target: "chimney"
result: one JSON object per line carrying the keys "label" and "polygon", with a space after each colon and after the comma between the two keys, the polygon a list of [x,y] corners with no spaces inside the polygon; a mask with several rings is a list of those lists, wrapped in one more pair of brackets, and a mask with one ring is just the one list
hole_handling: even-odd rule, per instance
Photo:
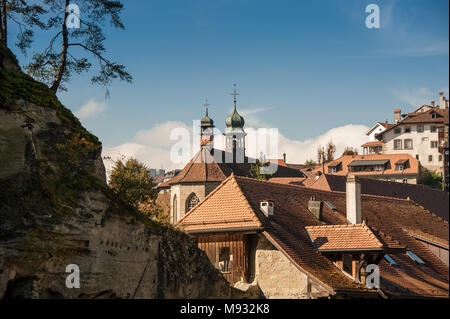
{"label": "chimney", "polygon": [[362,224],[361,201],[361,186],[359,181],[357,177],[353,175],[348,175],[346,183],[346,213],[347,221],[352,224]]}
{"label": "chimney", "polygon": [[396,109],[395,111],[394,109],[394,124],[397,124],[401,119],[401,111],[400,109]]}
{"label": "chimney", "polygon": [[435,101],[431,101],[431,106],[434,107],[435,107]]}
{"label": "chimney", "polygon": [[308,209],[318,220],[322,220],[323,201],[317,201],[315,198],[315,196],[311,196],[311,197],[308,203]]}
{"label": "chimney", "polygon": [[283,160],[286,165],[286,153],[283,153]]}
{"label": "chimney", "polygon": [[260,203],[260,211],[268,218],[274,214],[274,202],[271,200],[261,200]]}
{"label": "chimney", "polygon": [[439,95],[439,108],[441,109],[445,109],[446,105],[446,100],[443,92],[440,92]]}

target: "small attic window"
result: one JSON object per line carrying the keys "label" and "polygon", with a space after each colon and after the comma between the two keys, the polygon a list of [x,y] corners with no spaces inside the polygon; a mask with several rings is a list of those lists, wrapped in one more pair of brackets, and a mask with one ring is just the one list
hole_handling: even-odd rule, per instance
{"label": "small attic window", "polygon": [[397,265],[397,264],[390,255],[386,254],[384,255],[384,259],[392,265]]}
{"label": "small attic window", "polygon": [[408,250],[407,251],[407,255],[412,259],[418,263],[420,264],[424,264],[424,261],[421,259],[415,254],[412,251]]}

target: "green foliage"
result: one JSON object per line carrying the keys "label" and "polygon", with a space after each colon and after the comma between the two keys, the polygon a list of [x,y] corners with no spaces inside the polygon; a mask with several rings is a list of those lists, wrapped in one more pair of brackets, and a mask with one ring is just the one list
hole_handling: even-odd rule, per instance
{"label": "green foliage", "polygon": [[310,166],[312,167],[317,165],[317,164],[314,160],[310,159],[311,160],[307,160],[305,163],[305,165]]}
{"label": "green foliage", "polygon": [[[83,127],[78,119],[73,115],[71,111],[63,106],[59,101],[54,93],[45,85],[36,81],[31,77],[23,73],[19,70],[15,70],[8,68],[0,68],[0,106],[8,109],[8,105],[12,105],[21,100],[38,105],[42,107],[54,109],[64,128],[76,134],[99,147],[101,146],[96,136],[92,135]],[[15,63],[16,61],[10,50],[0,45],[0,62],[4,59],[8,59]]]}
{"label": "green foliage", "polygon": [[433,188],[440,189],[442,190],[443,182],[443,180],[441,176],[436,172],[431,172],[427,170],[427,171],[424,172],[421,179],[421,184],[423,184]]}
{"label": "green foliage", "polygon": [[150,171],[144,164],[133,158],[129,158],[125,163],[121,160],[116,160],[109,178],[109,185],[120,199],[132,206],[136,207],[140,204],[148,200],[156,200],[157,192],[151,176]]}
{"label": "green foliage", "polygon": [[[24,69],[37,80],[43,82],[53,89],[67,90],[66,86],[72,75],[90,71],[94,63],[97,67],[98,72],[91,77],[91,83],[101,85],[105,87],[109,86],[113,80],[118,78],[123,81],[132,82],[132,76],[126,71],[124,66],[106,58],[106,49],[103,44],[106,39],[103,29],[107,18],[114,28],[125,29],[120,17],[123,5],[120,1],[100,0],[85,0],[77,3],[81,12],[79,28],[67,29],[64,22],[68,13],[63,14],[68,1],[52,0],[46,0],[42,9],[46,12],[41,17],[43,29],[51,36],[48,47],[40,52],[34,52],[31,62]],[[32,41],[33,33],[24,33],[25,44]],[[29,45],[22,48],[24,52]],[[59,72],[63,67],[63,73]]]}
{"label": "green foliage", "polygon": [[268,180],[273,175],[269,174],[262,174],[261,172],[261,168],[266,167],[270,165],[271,164],[267,162],[265,163],[264,164],[261,160],[257,159],[255,164],[251,164],[250,171],[250,177],[261,180]]}
{"label": "green foliage", "polygon": [[163,209],[159,204],[157,204],[155,200],[150,199],[140,204],[138,208],[139,210],[140,211],[150,218],[154,220],[156,220],[166,224],[170,223],[170,217]]}

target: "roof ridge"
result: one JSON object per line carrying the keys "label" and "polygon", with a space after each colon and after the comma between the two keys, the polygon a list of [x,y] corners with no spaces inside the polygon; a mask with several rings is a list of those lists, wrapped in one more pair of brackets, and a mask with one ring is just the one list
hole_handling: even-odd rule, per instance
{"label": "roof ridge", "polygon": [[445,223],[448,224],[448,221],[447,221],[440,216],[432,212],[420,204],[409,198],[409,199],[406,200],[408,201],[415,205],[424,210],[435,217],[436,217]]}
{"label": "roof ridge", "polygon": [[[253,178],[241,176],[236,176],[236,179],[244,179],[256,182],[267,183],[268,183],[284,187],[299,189],[308,189],[314,191],[325,193],[340,194],[346,194],[346,192],[340,191],[330,190],[326,190],[311,188],[312,184],[310,186],[306,186],[291,184],[286,184],[274,182],[272,182],[269,180],[261,180]],[[362,197],[370,197],[383,199],[387,199],[396,201],[397,200],[406,202],[410,202],[411,200],[406,199],[387,196],[368,194],[361,194]]]}
{"label": "roof ridge", "polygon": [[[171,179],[175,179],[178,177],[179,177],[179,179],[175,181],[177,182],[182,181],[186,176],[189,172],[190,170],[193,166],[194,162],[201,153],[201,149],[186,165],[180,173],[176,176]],[[181,175],[183,172],[186,167],[187,169],[183,175],[183,177],[181,177]],[[169,181],[167,182],[170,182],[170,179]]]}

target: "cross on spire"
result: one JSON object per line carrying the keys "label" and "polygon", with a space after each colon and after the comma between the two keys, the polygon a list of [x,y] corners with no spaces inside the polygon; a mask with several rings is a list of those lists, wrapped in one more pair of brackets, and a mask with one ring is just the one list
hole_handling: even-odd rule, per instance
{"label": "cross on spire", "polygon": [[208,99],[206,97],[205,102],[204,104],[203,102],[203,105],[206,109],[206,116],[208,116],[208,106],[212,105],[208,103]]}
{"label": "cross on spire", "polygon": [[234,98],[234,111],[236,111],[236,96],[240,94],[238,92],[237,94],[236,87],[236,83],[234,83],[234,89],[233,93],[230,93],[230,96],[231,94]]}

